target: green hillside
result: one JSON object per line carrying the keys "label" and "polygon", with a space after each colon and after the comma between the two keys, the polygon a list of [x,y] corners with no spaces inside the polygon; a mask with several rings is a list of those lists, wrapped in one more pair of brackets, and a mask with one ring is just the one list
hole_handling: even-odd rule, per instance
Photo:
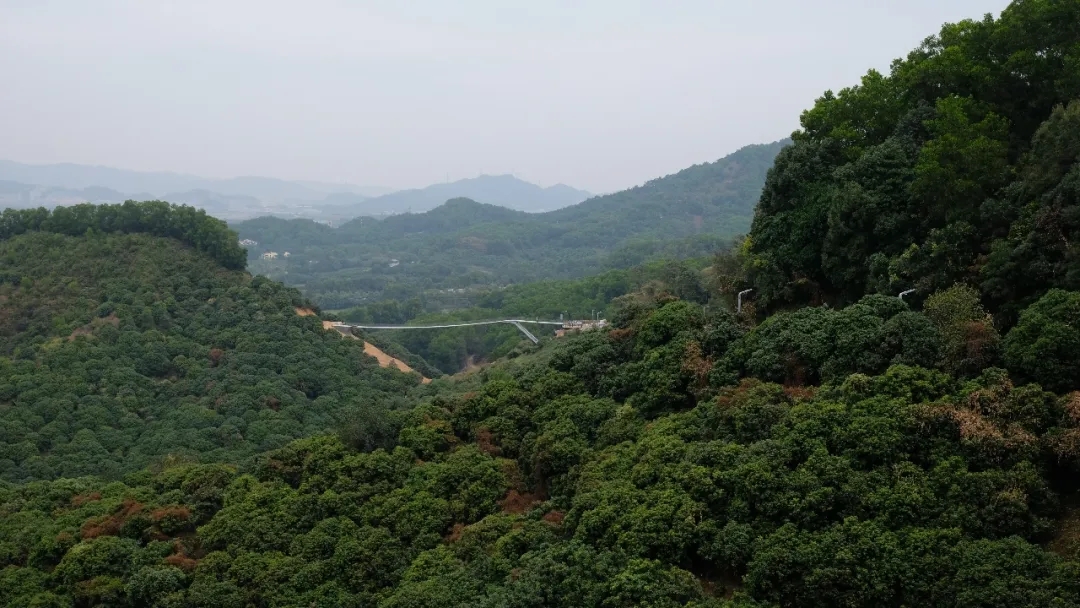
{"label": "green hillside", "polygon": [[[82,237],[35,230],[0,240],[0,462],[0,479],[19,480],[96,475],[112,478],[159,463],[165,458],[234,462],[297,438],[335,428],[344,419],[391,406],[419,379],[383,369],[362,354],[359,345],[323,330],[317,317],[298,317],[295,308],[306,303],[296,290],[219,265],[216,260],[181,241],[138,233],[104,232],[63,222],[71,210],[59,209],[40,224],[47,229],[68,228]],[[222,223],[187,209],[129,203],[130,210],[154,210],[154,220],[178,229],[193,218],[195,233],[207,237],[215,227],[235,248],[236,238]],[[120,206],[79,209],[103,216]],[[10,227],[22,212],[4,212],[3,223]]]}
{"label": "green hillside", "polygon": [[10,606],[578,606],[803,607],[832,606],[1080,606],[1075,472],[1080,467],[1075,399],[1011,381],[1006,370],[987,367],[966,378],[950,355],[952,316],[911,311],[895,297],[870,296],[843,310],[808,308],[750,327],[732,315],[668,296],[640,294],[614,315],[615,329],[570,338],[457,383],[433,385],[403,415],[392,419],[392,447],[371,450],[364,421],[351,421],[339,433],[300,440],[236,466],[171,463],[112,483],[86,478],[0,487],[0,601]]}
{"label": "green hillside", "polygon": [[[333,229],[304,220],[261,218],[233,225],[242,237],[260,243],[249,251],[252,271],[292,284],[326,308],[343,308],[389,299],[403,300],[423,296],[430,311],[459,307],[459,294],[481,289],[555,278],[576,278],[666,257],[682,258],[708,255],[749,228],[753,207],[773,159],[786,142],[746,147],[714,163],[701,164],[619,193],[596,197],[576,205],[548,213],[530,214],[455,198],[428,213],[395,215],[382,220],[359,218]],[[282,254],[274,261],[263,261],[258,256],[266,250]]]}
{"label": "green hillside", "polygon": [[867,293],[893,293],[914,288],[916,300],[959,281],[978,286],[987,304],[1007,324],[1015,323],[1017,312],[1053,287],[1080,289],[1080,268],[1076,245],[1080,219],[1075,208],[1080,199],[1080,57],[1077,40],[1080,9],[1073,1],[1030,0],[1011,4],[999,18],[952,24],[894,65],[888,75],[870,72],[859,85],[822,96],[802,117],[802,129],[794,134],[794,145],[781,152],[767,180],[749,237],[747,266],[760,303],[770,306],[810,302],[847,303]]}

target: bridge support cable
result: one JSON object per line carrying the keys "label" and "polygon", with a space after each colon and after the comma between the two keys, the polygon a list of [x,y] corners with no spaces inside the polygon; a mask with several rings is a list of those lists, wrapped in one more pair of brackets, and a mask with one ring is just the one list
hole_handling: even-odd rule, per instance
{"label": "bridge support cable", "polygon": [[516,321],[510,321],[510,323],[514,325],[518,329],[529,339],[535,344],[539,344],[539,339],[526,329],[520,322]]}

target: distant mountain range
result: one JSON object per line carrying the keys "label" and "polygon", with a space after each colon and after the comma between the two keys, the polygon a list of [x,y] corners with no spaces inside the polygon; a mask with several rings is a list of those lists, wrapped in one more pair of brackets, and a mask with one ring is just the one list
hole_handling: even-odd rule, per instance
{"label": "distant mountain range", "polygon": [[589,198],[591,193],[561,184],[544,188],[509,175],[484,175],[476,178],[459,180],[451,183],[435,184],[422,189],[404,190],[355,202],[358,215],[378,215],[408,212],[418,213],[430,210],[453,198],[466,198],[479,202],[527,212],[551,211],[579,203]]}
{"label": "distant mountain range", "polygon": [[225,179],[215,179],[170,172],[145,172],[69,163],[42,165],[36,165],[0,160],[0,180],[44,186],[78,189],[94,186],[109,188],[122,193],[148,193],[154,196],[163,196],[168,193],[195,190],[205,190],[232,196],[249,196],[270,202],[280,202],[290,200],[316,201],[333,192],[347,192],[371,196],[386,194],[390,189],[308,181],[292,181],[263,177],[240,177]]}
{"label": "distant mountain range", "polygon": [[0,160],[0,207],[56,206],[88,202],[119,202],[125,200],[159,199],[202,207],[212,214],[232,221],[266,215],[303,218],[339,223],[355,217],[427,211],[452,198],[464,197],[517,210],[535,212],[559,209],[585,200],[591,194],[563,185],[542,188],[509,175],[483,176],[411,190],[392,192],[385,188],[356,186],[351,184],[285,180],[262,177],[239,177],[227,179],[214,179],[168,172],[141,172],[104,167],[72,164],[33,165]]}

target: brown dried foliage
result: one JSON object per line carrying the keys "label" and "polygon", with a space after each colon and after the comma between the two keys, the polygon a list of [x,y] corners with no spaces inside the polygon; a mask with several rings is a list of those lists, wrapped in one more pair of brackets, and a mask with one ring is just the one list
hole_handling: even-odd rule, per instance
{"label": "brown dried foliage", "polygon": [[144,505],[130,498],[124,500],[116,512],[110,515],[92,518],[84,523],[80,531],[81,538],[85,540],[101,536],[114,536],[119,534],[125,523],[143,511]]}
{"label": "brown dried foliage", "polygon": [[1066,462],[1075,460],[1080,458],[1080,429],[1072,428],[1052,437],[1049,441],[1049,446],[1060,462]]}
{"label": "brown dried foliage", "polygon": [[119,319],[114,312],[106,317],[94,319],[88,324],[74,330],[67,338],[68,341],[73,341],[79,336],[83,336],[92,335],[95,330],[105,325],[111,325],[114,327],[119,327]]}
{"label": "brown dried foliage", "polygon": [[209,352],[209,358],[211,363],[211,367],[216,367],[219,365],[225,354],[223,350],[218,348],[212,348]]}
{"label": "brown dried foliage", "polygon": [[172,520],[178,522],[185,522],[191,520],[191,512],[187,507],[181,506],[170,506],[156,509],[151,512],[151,521],[158,524],[166,520]]}
{"label": "brown dried foliage", "polygon": [[535,495],[527,493],[519,493],[518,490],[511,489],[503,499],[499,503],[502,512],[510,514],[524,514],[534,506],[540,502]]}
{"label": "brown dried foliage", "polygon": [[709,374],[713,367],[713,363],[711,359],[703,357],[703,352],[700,344],[696,341],[690,341],[687,345],[681,367],[682,371],[690,375],[692,379],[693,386],[698,389],[708,386]]}
{"label": "brown dried foliage", "polygon": [[1062,400],[1062,404],[1065,411],[1068,416],[1073,423],[1080,424],[1080,391],[1075,391],[1066,395]]}
{"label": "brown dried foliage", "polygon": [[760,380],[753,378],[744,378],[734,387],[728,387],[721,389],[715,400],[716,405],[721,409],[725,409],[737,406],[746,399],[750,391],[762,384]]}
{"label": "brown dried foliage", "polygon": [[555,510],[547,513],[542,517],[542,521],[557,527],[562,525],[565,519],[565,512]]}
{"label": "brown dried foliage", "polygon": [[987,439],[1002,440],[1004,436],[1001,430],[978,412],[966,408],[952,407],[949,412],[951,417],[958,426],[961,439],[971,440],[976,439]]}
{"label": "brown dried foliage", "polygon": [[1048,543],[1047,548],[1051,551],[1067,559],[1073,559],[1080,550],[1080,506],[1075,505],[1065,509],[1064,513],[1059,519],[1055,528],[1057,532],[1055,538]]}
{"label": "brown dried foliage", "polygon": [[164,560],[165,564],[176,567],[185,572],[190,572],[194,571],[198,564],[198,560],[187,555],[178,553],[167,556]]}
{"label": "brown dried foliage", "polygon": [[969,321],[963,325],[962,330],[963,341],[968,359],[982,360],[1000,341],[1000,337],[989,318],[980,320]]}
{"label": "brown dried foliage", "polygon": [[476,444],[479,449],[486,454],[493,456],[499,456],[502,452],[501,448],[496,444],[493,433],[486,427],[480,427],[475,431]]}
{"label": "brown dried foliage", "polygon": [[783,390],[786,396],[792,401],[807,401],[813,398],[817,392],[817,388],[813,386],[785,386]]}
{"label": "brown dried foliage", "polygon": [[168,556],[163,560],[165,564],[173,566],[189,573],[195,570],[199,562],[199,558],[205,555],[205,551],[201,550],[196,542],[191,545],[193,538],[177,539],[173,543],[173,554]]}
{"label": "brown dried foliage", "polygon": [[76,495],[71,498],[71,503],[73,507],[80,507],[88,503],[93,502],[100,501],[102,497],[100,492],[95,491],[90,493]]}
{"label": "brown dried foliage", "polygon": [[956,424],[961,440],[968,442],[998,444],[1007,449],[1019,449],[1038,441],[1037,437],[1018,424],[1011,424],[1005,427],[996,424],[981,413],[963,406],[940,404],[932,404],[922,409],[922,416],[926,422],[931,422],[935,419],[951,421]]}
{"label": "brown dried foliage", "polygon": [[980,389],[973,391],[968,397],[967,404],[970,409],[974,411],[993,416],[1000,412],[1002,406],[1008,397],[1013,387],[1012,382],[1006,379],[1003,383]]}
{"label": "brown dried foliage", "polygon": [[452,528],[450,534],[444,539],[448,543],[452,543],[456,542],[460,540],[463,534],[465,528],[464,524],[460,523],[455,523]]}

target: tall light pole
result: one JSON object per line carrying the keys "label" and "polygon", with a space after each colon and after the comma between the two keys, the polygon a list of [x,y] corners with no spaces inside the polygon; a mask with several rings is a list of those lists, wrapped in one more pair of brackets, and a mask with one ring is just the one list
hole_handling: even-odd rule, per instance
{"label": "tall light pole", "polygon": [[913,289],[909,289],[904,291],[900,292],[899,297],[899,299],[903,300],[905,296],[915,292],[917,290]]}
{"label": "tall light pole", "polygon": [[741,314],[741,308],[743,295],[750,293],[754,289],[745,289],[747,290],[740,291],[737,296],[737,314]]}

